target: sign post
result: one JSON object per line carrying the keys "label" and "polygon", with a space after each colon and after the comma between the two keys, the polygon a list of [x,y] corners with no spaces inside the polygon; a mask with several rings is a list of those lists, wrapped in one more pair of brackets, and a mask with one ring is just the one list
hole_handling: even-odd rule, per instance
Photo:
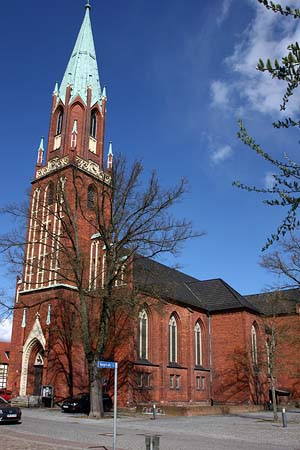
{"label": "sign post", "polygon": [[116,450],[117,434],[117,383],[118,363],[116,362],[102,361],[98,361],[98,368],[103,369],[103,368],[110,369],[114,369],[114,416],[113,435],[113,450]]}

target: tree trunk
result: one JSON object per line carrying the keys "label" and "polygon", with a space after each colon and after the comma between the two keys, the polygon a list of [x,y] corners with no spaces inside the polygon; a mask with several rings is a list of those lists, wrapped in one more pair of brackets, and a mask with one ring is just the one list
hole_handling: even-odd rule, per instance
{"label": "tree trunk", "polygon": [[271,387],[272,395],[273,413],[274,421],[277,422],[278,422],[277,402],[276,395],[275,387],[275,383],[273,377],[271,377]]}
{"label": "tree trunk", "polygon": [[100,370],[97,366],[98,360],[95,356],[92,360],[88,361],[89,384],[90,388],[90,411],[89,416],[90,418],[99,419],[104,417],[103,403],[102,396],[102,388]]}

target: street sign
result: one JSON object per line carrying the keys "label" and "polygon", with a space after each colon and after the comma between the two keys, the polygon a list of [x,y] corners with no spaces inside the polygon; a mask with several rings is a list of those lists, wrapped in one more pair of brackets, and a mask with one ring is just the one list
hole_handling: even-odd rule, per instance
{"label": "street sign", "polygon": [[98,361],[98,368],[99,368],[115,369],[116,368],[116,364],[118,363],[106,361]]}
{"label": "street sign", "polygon": [[114,412],[113,433],[113,450],[116,450],[117,438],[117,389],[118,369],[118,364],[117,362],[105,361],[98,361],[98,368],[101,369],[114,369]]}

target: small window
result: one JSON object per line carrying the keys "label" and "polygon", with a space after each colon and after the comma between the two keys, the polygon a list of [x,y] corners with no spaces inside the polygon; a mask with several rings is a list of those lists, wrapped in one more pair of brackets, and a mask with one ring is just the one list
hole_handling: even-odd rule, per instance
{"label": "small window", "polygon": [[137,375],[137,380],[138,388],[141,389],[150,389],[150,384],[151,378],[150,373],[146,372],[139,372]]}
{"label": "small window", "polygon": [[87,205],[89,209],[94,209],[96,205],[96,190],[93,184],[88,187],[88,192]]}
{"label": "small window", "polygon": [[205,390],[205,377],[201,377],[201,390]]}
{"label": "small window", "polygon": [[176,390],[179,390],[180,388],[180,375],[176,375]]}
{"label": "small window", "polygon": [[137,383],[139,388],[142,388],[143,386],[143,373],[140,373],[139,371],[138,376],[138,381]]}
{"label": "small window", "polygon": [[56,135],[60,135],[62,131],[63,114],[63,110],[60,108],[58,115],[57,120]]}
{"label": "small window", "polygon": [[146,388],[150,388],[150,373],[145,373],[144,376],[144,384]]}
{"label": "small window", "polygon": [[200,376],[196,376],[196,390],[201,390],[201,378]]}
{"label": "small window", "polygon": [[96,139],[97,125],[97,115],[96,110],[93,110],[91,114],[90,134],[90,136]]}
{"label": "small window", "polygon": [[170,375],[169,384],[170,389],[174,389],[174,385],[175,375],[171,374],[173,375]]}

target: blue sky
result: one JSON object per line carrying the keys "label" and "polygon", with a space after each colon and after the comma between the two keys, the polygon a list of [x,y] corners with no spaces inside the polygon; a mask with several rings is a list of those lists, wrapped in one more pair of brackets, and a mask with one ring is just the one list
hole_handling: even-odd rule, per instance
{"label": "blue sky", "polygon": [[[298,38],[300,22],[268,12],[254,0],[151,0],[109,0],[92,0],[91,18],[102,87],[106,86],[108,95],[106,141],[112,140],[115,151],[122,152],[130,158],[142,158],[147,173],[156,168],[163,185],[174,184],[182,175],[189,179],[189,192],[176,208],[176,214],[193,220],[196,230],[207,232],[205,236],[187,244],[176,262],[182,270],[200,279],[222,278],[242,294],[261,292],[278,281],[259,266],[261,249],[270,233],[276,230],[284,211],[262,205],[260,195],[243,192],[231,186],[236,179],[250,185],[265,186],[272,182],[272,169],[237,140],[237,119],[242,118],[251,134],[268,150],[278,157],[287,151],[292,158],[298,150],[298,137],[289,131],[273,130],[271,123],[280,117],[279,106],[283,87],[254,69],[259,57],[279,57],[285,53],[287,45]],[[52,92],[56,81],[61,80],[84,15],[84,0],[15,1],[1,5],[0,32],[1,69],[0,73],[1,103],[0,140],[2,171],[0,180],[1,204],[22,199],[32,180],[40,137],[47,136]],[[2,285],[6,289],[15,283],[7,277],[5,266],[0,266]],[[291,114],[298,111],[297,98],[289,105]],[[1,231],[11,226],[0,216]],[[0,332],[0,338],[6,337],[7,322]],[[163,262],[174,263],[166,258]]]}

